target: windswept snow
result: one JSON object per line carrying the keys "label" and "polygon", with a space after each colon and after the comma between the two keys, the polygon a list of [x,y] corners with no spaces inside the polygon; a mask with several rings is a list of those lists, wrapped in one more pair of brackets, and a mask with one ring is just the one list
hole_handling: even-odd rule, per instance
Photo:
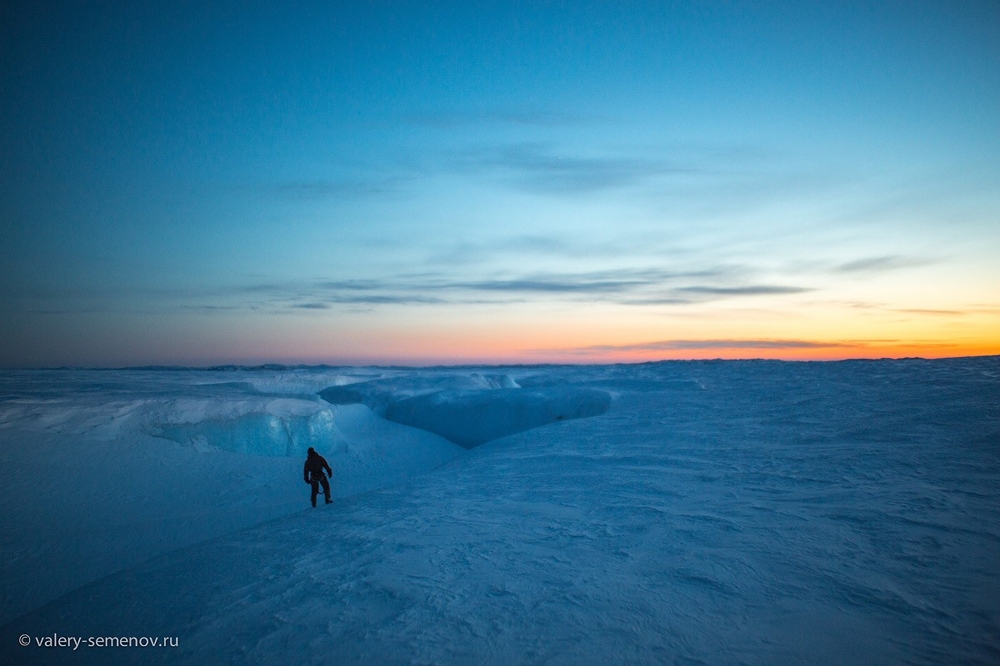
{"label": "windswept snow", "polygon": [[[267,402],[228,408],[234,421],[282,410],[293,420],[329,410],[346,452],[331,444],[331,460],[340,459],[339,484],[348,473],[342,453],[373,461],[381,439],[405,432],[413,444],[382,452],[394,459],[402,450],[449,451],[450,460],[432,470],[422,452],[408,477],[376,491],[346,496],[332,506],[286,513],[247,529],[225,528],[219,536],[128,565],[7,623],[0,631],[0,661],[16,663],[134,663],[609,664],[996,664],[1000,655],[1000,358],[827,363],[705,362],[589,367],[443,369],[439,371],[357,371],[357,395],[371,396],[375,384],[382,403],[331,404],[317,398],[309,407]],[[434,434],[383,419],[378,412],[416,398],[447,403],[456,394],[473,404],[490,391],[502,404],[516,390],[548,396],[615,395],[605,411],[591,418],[553,421],[464,451]],[[252,455],[147,436],[137,448],[169,461],[164,451],[183,451],[195,467],[218,457],[265,465],[287,462],[291,495],[304,501],[298,457]],[[180,647],[66,651],[17,645],[17,637],[55,634],[78,636],[176,636]],[[26,451],[15,444],[32,427],[59,428],[91,418],[45,419],[20,413],[3,431],[4,467],[23,470]],[[516,386],[483,386],[473,374],[509,376]],[[85,441],[52,435],[50,454]],[[62,410],[80,407],[76,398],[63,396]],[[22,546],[31,550],[31,535],[18,533]],[[388,479],[386,470],[372,468],[371,478]],[[159,417],[175,408],[155,401]],[[225,401],[251,400],[239,390]],[[511,419],[507,406],[490,418]],[[104,476],[114,480],[128,464]]]}

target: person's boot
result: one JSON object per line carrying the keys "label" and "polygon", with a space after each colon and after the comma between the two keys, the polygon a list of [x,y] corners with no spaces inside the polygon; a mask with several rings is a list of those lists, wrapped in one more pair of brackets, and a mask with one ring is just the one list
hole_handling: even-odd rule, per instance
{"label": "person's boot", "polygon": [[325,503],[328,504],[332,503],[332,500],[330,498],[326,498]]}

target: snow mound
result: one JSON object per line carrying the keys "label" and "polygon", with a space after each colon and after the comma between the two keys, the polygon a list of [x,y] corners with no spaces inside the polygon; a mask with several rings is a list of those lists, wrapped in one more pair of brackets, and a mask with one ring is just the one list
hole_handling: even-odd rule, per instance
{"label": "snow mound", "polygon": [[530,389],[522,388],[508,375],[418,373],[410,376],[388,378],[326,388],[318,394],[322,399],[334,405],[364,404],[387,420],[435,433],[465,448],[472,448],[492,440],[559,421],[589,417],[603,414],[610,406],[611,396],[606,391],[561,385],[539,387]]}

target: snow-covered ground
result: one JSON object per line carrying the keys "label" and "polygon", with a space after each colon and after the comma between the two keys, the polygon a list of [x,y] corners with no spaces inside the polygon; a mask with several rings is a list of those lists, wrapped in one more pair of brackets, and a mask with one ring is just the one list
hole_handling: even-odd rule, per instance
{"label": "snow-covered ground", "polygon": [[[1000,357],[976,359],[827,362],[676,362],[623,366],[402,369],[354,368],[6,372],[0,375],[0,540],[3,596],[0,663],[731,664],[1000,664]],[[311,510],[300,468],[308,445],[327,455],[335,471],[335,504]],[[52,637],[173,637],[177,648],[38,647],[37,639]]]}

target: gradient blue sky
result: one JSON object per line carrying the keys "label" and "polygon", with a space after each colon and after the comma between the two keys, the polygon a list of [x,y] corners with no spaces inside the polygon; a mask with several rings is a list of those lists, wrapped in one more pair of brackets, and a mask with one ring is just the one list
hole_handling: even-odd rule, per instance
{"label": "gradient blue sky", "polygon": [[838,357],[1000,353],[1000,3],[994,2],[778,3],[579,2],[425,3],[5,3],[0,15],[0,263],[0,366],[178,364],[279,362],[386,363],[591,361],[702,357]]}

